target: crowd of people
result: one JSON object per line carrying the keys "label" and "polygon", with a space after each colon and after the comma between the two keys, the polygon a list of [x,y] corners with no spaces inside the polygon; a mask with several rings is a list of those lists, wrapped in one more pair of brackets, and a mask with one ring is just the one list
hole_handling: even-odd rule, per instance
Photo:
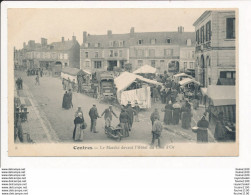
{"label": "crowd of people", "polygon": [[39,76],[42,77],[44,73],[43,68],[30,68],[28,69],[27,70],[27,76],[41,75]]}

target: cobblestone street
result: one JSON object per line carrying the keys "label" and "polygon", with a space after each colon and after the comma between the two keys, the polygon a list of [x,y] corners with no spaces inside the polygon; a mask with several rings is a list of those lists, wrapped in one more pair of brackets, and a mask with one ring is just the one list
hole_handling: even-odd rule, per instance
{"label": "cobblestone street", "polygon": [[[35,143],[50,142],[73,142],[72,136],[74,125],[73,121],[74,119],[74,114],[78,106],[82,107],[85,120],[88,126],[84,134],[84,142],[112,142],[116,141],[107,137],[104,131],[104,119],[102,118],[98,119],[97,126],[97,130],[100,133],[94,134],[90,132],[90,120],[88,113],[93,104],[96,104],[100,115],[109,105],[105,103],[100,103],[95,99],[86,95],[73,92],[73,108],[68,110],[62,109],[62,99],[64,92],[60,79],[52,77],[44,76],[40,79],[40,85],[35,85],[35,76],[28,77],[22,72],[18,72],[16,73],[24,79],[24,89],[19,91],[19,96],[25,99],[26,104],[28,107],[28,121],[23,123],[24,132],[30,133],[31,138]],[[161,120],[163,122],[164,114],[161,110],[165,105],[158,103],[153,104],[151,109],[140,111],[139,118],[140,122],[134,122],[132,130],[129,137],[122,139],[121,143],[134,142],[148,144],[151,142],[151,126],[150,115],[155,108],[159,108]],[[176,142],[196,142],[196,134],[191,129],[187,130],[182,129],[180,124],[178,125],[171,125],[165,126],[161,138],[162,144],[166,144]],[[202,106],[195,112],[193,109],[193,114],[192,127],[198,121],[204,112],[204,108]],[[114,111],[119,117],[120,109],[114,106]],[[113,126],[117,125],[119,121],[114,117],[112,122]],[[209,141],[213,142],[214,140],[211,132],[209,132]]]}

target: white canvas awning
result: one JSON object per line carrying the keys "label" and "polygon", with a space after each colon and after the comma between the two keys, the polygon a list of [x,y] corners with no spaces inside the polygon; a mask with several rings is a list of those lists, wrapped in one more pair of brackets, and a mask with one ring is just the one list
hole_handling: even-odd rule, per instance
{"label": "white canvas awning", "polygon": [[193,77],[185,73],[180,73],[173,75],[174,78],[179,77],[184,77],[193,78]]}
{"label": "white canvas awning", "polygon": [[122,91],[129,87],[133,82],[137,80],[137,79],[150,84],[157,85],[162,85],[162,84],[156,81],[149,79],[143,77],[132,73],[126,72],[123,73],[114,80],[118,92],[121,91]]}
{"label": "white canvas awning", "polygon": [[235,86],[231,86],[215,85],[213,86],[209,85],[207,91],[208,96],[212,101],[214,106],[232,105],[236,105],[236,88]]}
{"label": "white canvas awning", "polygon": [[141,67],[133,72],[135,74],[146,74],[150,73],[155,74],[157,70],[157,69],[153,67],[148,65],[145,65]]}
{"label": "white canvas awning", "polygon": [[190,83],[194,83],[198,85],[200,85],[200,83],[193,79],[189,78],[186,78],[180,81],[179,82],[180,85],[183,86],[184,86]]}

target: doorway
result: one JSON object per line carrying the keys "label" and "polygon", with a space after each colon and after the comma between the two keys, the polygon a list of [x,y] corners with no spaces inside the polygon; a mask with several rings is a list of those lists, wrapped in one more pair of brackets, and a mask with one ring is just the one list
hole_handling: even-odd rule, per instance
{"label": "doorway", "polygon": [[108,61],[108,64],[107,71],[113,71],[115,66],[116,68],[117,66],[117,61]]}

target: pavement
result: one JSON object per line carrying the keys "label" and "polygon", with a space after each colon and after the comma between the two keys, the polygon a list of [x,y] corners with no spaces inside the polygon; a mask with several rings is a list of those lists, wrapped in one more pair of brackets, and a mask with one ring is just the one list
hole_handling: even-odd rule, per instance
{"label": "pavement", "polygon": [[[37,143],[58,142],[73,142],[72,136],[74,125],[73,121],[75,112],[80,105],[84,113],[84,117],[87,124],[87,129],[85,129],[83,143],[105,143],[114,142],[115,140],[108,138],[104,131],[104,119],[102,118],[98,119],[97,124],[97,130],[99,133],[95,134],[90,131],[90,120],[88,113],[93,104],[96,104],[100,116],[104,110],[109,106],[109,104],[101,102],[84,94],[73,92],[73,108],[68,110],[62,109],[62,100],[64,92],[60,79],[47,76],[40,77],[40,85],[35,85],[35,76],[31,76],[27,77],[25,73],[16,71],[14,75],[22,77],[24,84],[24,90],[19,91],[19,95],[25,98],[25,102],[27,102],[28,112],[29,112],[28,121],[23,123],[23,127],[24,131],[29,132],[32,140]],[[164,108],[164,104],[158,103],[153,103],[151,109],[141,111],[139,114],[139,118],[140,122],[134,122],[132,130],[129,137],[123,139],[120,141],[126,143],[131,142],[149,144],[152,137],[150,116],[153,110],[158,107],[159,111]],[[183,143],[186,142],[196,142],[196,134],[190,129],[188,130],[182,129],[180,124],[178,125],[164,125],[164,130],[162,133],[161,138],[162,144],[167,144],[177,142]],[[193,110],[193,122],[192,126],[196,126],[196,124],[203,114],[205,109],[201,106],[197,111]],[[121,110],[114,105],[113,111],[119,116]],[[118,118],[113,117],[112,125],[116,126],[119,122]],[[213,143],[213,132],[209,131],[209,141]],[[164,117],[164,112],[160,112],[161,121]]]}

